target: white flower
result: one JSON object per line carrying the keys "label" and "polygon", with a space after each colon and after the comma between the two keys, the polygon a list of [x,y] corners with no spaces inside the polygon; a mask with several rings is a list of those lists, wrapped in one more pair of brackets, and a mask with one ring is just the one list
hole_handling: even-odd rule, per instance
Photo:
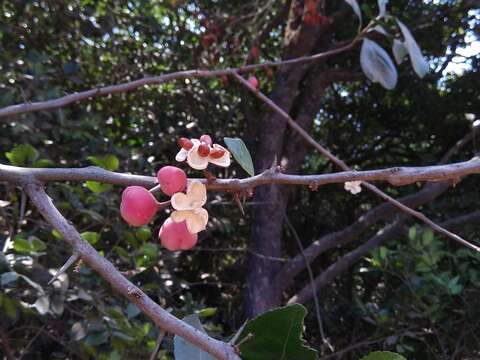
{"label": "white flower", "polygon": [[345,182],[344,185],[344,189],[355,195],[356,194],[360,193],[362,189],[361,188],[361,181],[352,181],[348,182]]}
{"label": "white flower", "polygon": [[[201,170],[206,169],[209,163],[219,166],[224,167],[228,167],[231,162],[230,156],[230,152],[226,149],[220,145],[216,144],[210,145],[204,143],[203,142],[204,146],[208,146],[208,150],[209,154],[206,156],[201,156],[199,153],[199,148],[202,143],[197,139],[190,139],[193,145],[189,150],[182,148],[180,150],[177,154],[175,158],[178,162],[182,162],[186,160],[189,166],[197,170]],[[220,158],[214,155],[219,153],[221,154]]]}
{"label": "white flower", "polygon": [[198,181],[193,181],[189,183],[186,193],[175,193],[171,198],[171,205],[175,210],[171,215],[172,220],[177,223],[179,222],[186,221],[186,225],[188,230],[191,234],[195,234],[205,229],[208,222],[208,212],[201,207],[206,203],[207,198],[205,185]]}

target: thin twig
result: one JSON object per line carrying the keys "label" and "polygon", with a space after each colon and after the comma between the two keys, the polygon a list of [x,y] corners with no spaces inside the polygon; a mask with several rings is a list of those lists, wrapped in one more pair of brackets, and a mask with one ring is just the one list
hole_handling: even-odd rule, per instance
{"label": "thin twig", "polygon": [[78,252],[85,263],[91,267],[116,290],[132,302],[161,328],[166,331],[179,335],[191,343],[221,360],[240,360],[233,347],[221,341],[215,339],[199,331],[175,317],[158,305],[141,290],[127,279],[115,268],[113,264],[99,254],[62,215],[54,205],[42,186],[36,183],[26,183],[24,188],[34,206],[50,225],[57,230],[72,247],[74,251]]}
{"label": "thin twig", "polygon": [[15,360],[15,359],[7,334],[6,334],[4,329],[0,325],[0,339],[2,342],[3,347],[5,356],[7,360]]}
{"label": "thin twig", "polygon": [[76,102],[87,100],[93,98],[128,92],[149,85],[158,85],[175,80],[191,78],[210,78],[239,73],[245,73],[259,69],[289,65],[296,65],[323,60],[327,58],[349,50],[355,47],[355,45],[362,39],[358,36],[346,45],[324,52],[281,61],[270,61],[258,64],[247,65],[236,68],[230,68],[218,70],[190,70],[177,72],[156,76],[144,78],[129,82],[92,89],[64,96],[59,98],[46,101],[18,104],[5,107],[0,110],[0,118],[7,118],[16,115],[37,111],[49,110],[64,107]]}
{"label": "thin twig", "polygon": [[295,239],[301,253],[304,258],[305,263],[309,277],[311,287],[314,300],[316,314],[319,330],[321,337],[323,343],[326,344],[330,351],[334,351],[333,347],[328,340],[325,335],[321,314],[319,301],[317,292],[315,288],[315,285],[313,272],[305,254],[304,249],[299,236],[297,232],[291,223],[286,213],[284,213],[285,221],[290,232]]}
{"label": "thin twig", "polygon": [[155,360],[160,349],[161,344],[166,333],[164,330],[160,329],[157,337],[155,349],[153,351],[149,359],[150,360]]}

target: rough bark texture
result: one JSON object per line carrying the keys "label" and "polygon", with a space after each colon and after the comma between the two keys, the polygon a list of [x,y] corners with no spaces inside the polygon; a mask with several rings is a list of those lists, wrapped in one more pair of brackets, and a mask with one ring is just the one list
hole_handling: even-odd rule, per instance
{"label": "rough bark texture", "polygon": [[[277,274],[281,267],[281,263],[265,257],[280,257],[282,253],[282,231],[283,217],[288,199],[282,193],[281,187],[276,185],[270,185],[257,188],[253,200],[251,242],[250,246],[254,253],[263,255],[264,257],[252,255],[249,260],[249,274],[247,280],[246,309],[246,316],[251,317],[281,304],[281,293],[279,285],[275,280]],[[257,136],[258,142],[255,153],[255,171],[260,172],[270,167],[275,160],[281,161],[286,131],[286,124],[280,115],[269,110],[261,120]],[[292,1],[290,8],[289,17],[284,39],[284,59],[310,54],[315,47],[320,31],[319,27],[305,26],[302,22],[302,14],[297,10],[304,7],[302,1]],[[275,84],[271,97],[274,102],[287,112],[291,110],[299,91],[300,84],[308,69],[307,65],[299,66],[285,66],[279,69],[276,75]]]}

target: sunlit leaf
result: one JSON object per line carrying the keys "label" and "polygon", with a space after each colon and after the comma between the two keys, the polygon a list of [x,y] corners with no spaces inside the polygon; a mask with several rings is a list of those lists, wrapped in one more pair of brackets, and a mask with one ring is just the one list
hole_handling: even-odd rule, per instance
{"label": "sunlit leaf", "polygon": [[414,38],[407,26],[397,19],[397,22],[400,28],[405,40],[405,45],[408,50],[413,69],[420,78],[422,78],[428,73],[430,69],[429,64],[424,57],[422,53],[420,48]]}
{"label": "sunlit leaf", "polygon": [[362,17],[361,10],[358,4],[357,0],[345,0],[352,8],[359,20],[359,29],[361,29],[362,25]]}
{"label": "sunlit leaf", "polygon": [[389,1],[390,0],[378,0],[379,15],[378,16],[379,18],[383,18],[386,14],[386,7]]}
{"label": "sunlit leaf", "polygon": [[387,52],[377,44],[366,38],[363,41],[360,58],[361,66],[364,73],[372,82],[377,82],[387,89],[391,90],[396,86],[398,75],[395,66]]}

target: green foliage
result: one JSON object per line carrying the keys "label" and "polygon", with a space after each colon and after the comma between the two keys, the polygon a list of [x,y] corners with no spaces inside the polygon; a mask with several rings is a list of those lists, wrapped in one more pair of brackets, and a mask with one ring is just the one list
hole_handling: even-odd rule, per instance
{"label": "green foliage", "polygon": [[254,176],[254,168],[252,158],[245,144],[242,139],[238,138],[231,138],[225,137],[224,140],[225,143],[235,159],[241,166],[250,176]]}
{"label": "green foliage", "polygon": [[17,146],[9,152],[5,153],[5,155],[12,165],[19,166],[32,166],[37,159],[38,159],[39,155],[38,151],[32,146],[28,144],[22,144]]}
{"label": "green foliage", "polygon": [[[267,9],[259,1],[120,1],[116,0],[36,1],[21,0],[0,2],[0,106],[39,101],[102,86],[179,70],[239,66],[245,64],[252,43],[264,29],[269,29],[261,43],[259,61],[278,59],[289,52],[283,49],[286,18],[279,16],[284,2],[269,2]],[[180,136],[195,137],[208,132],[216,142],[224,137],[243,138],[255,161],[259,138],[251,138],[250,129],[262,125],[264,108],[232,81],[225,85],[218,79],[188,79],[78,103],[59,109],[30,113],[0,121],[0,163],[23,166],[83,167],[93,165],[116,171],[152,175],[163,165],[172,164],[177,149],[175,142]],[[401,16],[432,65],[432,72],[419,81],[406,61],[399,66],[397,87],[391,92],[367,81],[337,82],[315,95],[320,109],[310,133],[349,164],[368,169],[407,165],[432,165],[472,127],[464,113],[478,113],[478,58],[465,59],[464,74],[439,75],[447,50],[460,52],[467,41],[478,38],[478,18],[462,9],[462,1],[399,1],[388,3],[388,13]],[[336,349],[343,349],[355,341],[385,340],[345,355],[356,359],[373,350],[388,349],[415,359],[436,360],[462,337],[459,357],[475,358],[479,349],[474,322],[479,318],[479,258],[467,250],[456,248],[424,228],[414,227],[411,235],[392,238],[350,271],[336,278],[319,296],[327,335]],[[71,254],[58,232],[52,230],[28,203],[24,220],[19,222],[22,196],[16,188],[1,185],[0,190],[0,248],[8,245],[0,257],[0,316],[16,356],[25,348],[24,358],[147,359],[155,348],[158,330],[137,308],[119,296],[87,266],[81,264],[50,286],[46,284]],[[47,191],[65,216],[87,237],[99,251],[152,297],[180,318],[197,312],[209,333],[224,339],[243,323],[244,284],[247,277],[251,215],[242,216],[228,193],[209,194],[210,226],[193,251],[171,254],[158,245],[157,232],[166,215],[162,213],[151,225],[134,230],[119,219],[120,187],[103,184],[70,182],[49,184]],[[364,193],[352,198],[341,186],[328,185],[315,192],[298,188],[288,210],[305,247],[324,234],[341,230],[379,202]],[[478,209],[478,180],[467,179],[421,211],[436,220],[445,220]],[[347,19],[328,29],[330,47],[352,37],[357,31],[357,16],[347,8]],[[322,66],[355,75],[360,71],[358,50],[329,58]],[[315,274],[325,270],[339,256],[359,245],[379,228],[375,228],[342,249],[332,249],[311,265]],[[301,172],[305,174],[332,172],[331,164],[314,152],[308,152]],[[313,310],[305,317],[305,336],[315,349],[322,346]],[[378,17],[378,1],[360,1],[364,24]],[[270,93],[279,73],[255,72],[265,92]],[[395,198],[419,190],[419,185],[384,187]],[[298,254],[298,245],[285,240],[282,258]],[[165,337],[159,358],[172,358],[172,341]],[[299,100],[306,95],[302,90],[293,101],[292,116],[303,115]],[[209,48],[202,47],[202,36],[215,32],[218,41]],[[468,239],[478,240],[478,225],[460,229]],[[384,49],[391,49],[391,39],[369,34]],[[217,177],[239,176],[240,169],[216,170]],[[470,146],[451,160],[463,160],[474,155],[474,149]],[[306,274],[299,274],[292,292],[309,283]],[[328,4],[329,16],[347,4],[339,0]],[[388,29],[397,25],[384,17],[379,23]],[[305,88],[313,74],[309,70],[299,89]],[[246,210],[263,205],[247,202]],[[407,40],[397,29],[398,42]],[[191,171],[188,175],[197,178],[200,173]],[[417,22],[427,20],[427,28]]]}
{"label": "green foliage", "polygon": [[275,359],[293,360],[298,359],[317,359],[316,351],[305,345],[302,336],[304,319],[308,311],[301,304],[294,304],[281,308],[273,309],[262,314],[247,323],[239,338],[239,347],[241,352],[242,358],[246,360]]}

